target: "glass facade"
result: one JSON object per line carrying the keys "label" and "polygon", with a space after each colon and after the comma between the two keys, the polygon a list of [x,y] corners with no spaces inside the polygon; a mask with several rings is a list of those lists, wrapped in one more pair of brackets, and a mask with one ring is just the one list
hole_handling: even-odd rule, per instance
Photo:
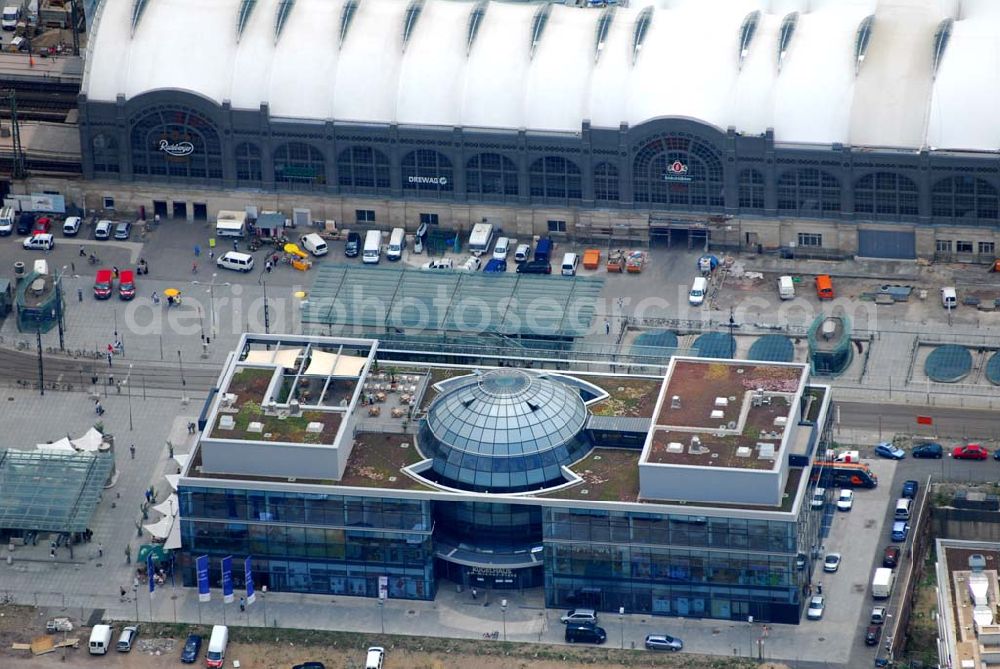
{"label": "glass facade", "polygon": [[195,586],[194,559],[201,554],[211,556],[213,586],[218,586],[220,578],[218,560],[228,555],[241,559],[251,555],[259,585],[278,591],[377,597],[379,576],[389,577],[389,597],[409,599],[433,599],[435,590],[429,501],[230,489],[182,488],[179,495],[184,551],[180,564],[185,586]]}
{"label": "glass facade", "polygon": [[679,208],[706,209],[721,208],[724,203],[724,192],[722,163],[715,150],[705,143],[687,134],[681,133],[659,137],[645,144],[636,154],[633,171],[635,202],[675,206]]}
{"label": "glass facade", "polygon": [[[131,134],[132,172],[137,175],[216,180],[221,180],[223,175],[222,160],[222,147],[219,135],[211,121],[192,110],[179,107],[158,107],[150,110],[132,126]],[[112,164],[105,157],[103,165]]]}

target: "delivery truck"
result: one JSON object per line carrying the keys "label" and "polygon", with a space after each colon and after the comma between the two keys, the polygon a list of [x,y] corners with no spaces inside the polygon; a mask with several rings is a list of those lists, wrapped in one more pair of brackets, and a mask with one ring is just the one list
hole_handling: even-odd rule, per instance
{"label": "delivery truck", "polygon": [[873,599],[888,599],[891,595],[895,577],[892,569],[882,567],[875,570],[872,582],[872,593]]}

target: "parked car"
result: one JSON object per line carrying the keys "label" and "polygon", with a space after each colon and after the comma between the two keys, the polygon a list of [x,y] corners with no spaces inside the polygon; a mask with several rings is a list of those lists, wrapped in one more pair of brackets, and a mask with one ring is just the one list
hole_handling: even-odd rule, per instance
{"label": "parked car", "polygon": [[448,258],[443,258],[436,260],[432,260],[423,264],[420,268],[424,270],[453,269],[454,265],[452,259]]}
{"label": "parked car", "polygon": [[914,448],[911,453],[914,458],[926,458],[939,459],[943,457],[944,450],[940,443],[928,442],[919,445]]}
{"label": "parked car", "polygon": [[607,636],[606,631],[602,628],[592,623],[580,622],[574,622],[566,625],[564,638],[567,643],[572,643],[579,642],[601,644],[605,643]]}
{"label": "parked car", "polygon": [[516,263],[522,263],[528,261],[531,255],[531,248],[530,244],[519,244],[516,248],[514,258]]}
{"label": "parked car", "polygon": [[63,232],[64,236],[73,236],[77,235],[82,224],[82,218],[75,216],[71,216],[66,218],[63,224]]}
{"label": "parked car", "polygon": [[806,554],[801,552],[796,555],[795,563],[796,569],[801,571],[805,569],[808,563],[808,559]]}
{"label": "parked car", "polygon": [[112,293],[113,277],[112,270],[103,268],[97,270],[93,289],[95,298],[100,300],[109,299]]}
{"label": "parked car", "polygon": [[876,606],[872,608],[870,619],[870,623],[874,625],[881,625],[887,620],[887,609],[883,606]]}
{"label": "parked car", "polygon": [[494,258],[492,258],[487,263],[484,269],[484,273],[505,273],[507,269],[507,264],[506,260]]}
{"label": "parked car", "polygon": [[116,224],[114,231],[114,238],[117,240],[128,240],[130,236],[132,223],[127,221],[121,221]]}
{"label": "parked car", "polygon": [[135,641],[138,635],[138,626],[127,626],[123,628],[116,645],[116,650],[119,652],[130,652]]}
{"label": "parked car", "polygon": [[874,646],[878,644],[881,633],[881,627],[877,625],[871,625],[867,627],[865,637],[865,645],[870,646]]}
{"label": "parked car", "polygon": [[483,264],[481,258],[473,255],[468,258],[458,269],[469,272],[478,272]]}
{"label": "parked car", "polygon": [[910,527],[908,522],[901,520],[895,522],[894,520],[891,531],[891,537],[892,541],[905,542],[907,538]]}
{"label": "parked car", "polygon": [[994,452],[993,456],[994,460],[996,460],[1000,461],[1000,449],[998,449]]}
{"label": "parked car", "polygon": [[131,300],[135,297],[136,289],[134,274],[133,270],[123,270],[120,272],[119,283],[119,296],[121,300]]}
{"label": "parked car", "polygon": [[874,453],[879,456],[887,459],[902,460],[905,456],[905,451],[895,446],[889,442],[883,442],[876,445],[874,449]]}
{"label": "parked car", "polygon": [[192,664],[196,662],[202,645],[202,636],[195,634],[190,634],[187,638],[184,645],[181,656],[181,663]]}
{"label": "parked car", "polygon": [[902,486],[902,496],[904,498],[915,499],[919,488],[919,483],[915,480],[905,480]]}
{"label": "parked car", "polygon": [[823,567],[824,572],[833,573],[838,571],[841,560],[841,553],[830,553],[825,556]]}
{"label": "parked car", "polygon": [[822,618],[825,607],[825,598],[821,595],[816,595],[810,598],[807,611],[807,618],[810,620],[819,620]]}
{"label": "parked car", "polygon": [[113,226],[113,222],[109,220],[100,220],[95,227],[94,235],[95,239],[102,240],[107,240],[111,237]]}
{"label": "parked car", "polygon": [[366,655],[365,669],[382,669],[384,664],[385,652],[383,647],[374,646],[368,648]]}
{"label": "parked car", "polygon": [[882,567],[894,568],[899,564],[900,550],[899,546],[887,546],[884,550],[883,554]]}
{"label": "parked car", "polygon": [[292,669],[326,669],[324,664],[322,662],[314,661],[309,661],[296,665],[294,665]]}
{"label": "parked car", "polygon": [[50,218],[44,216],[37,219],[32,229],[32,235],[51,233],[52,223]]}
{"label": "parked car", "polygon": [[580,608],[578,609],[572,609],[560,617],[560,621],[565,624],[573,622],[582,622],[597,623],[598,619],[597,613],[594,609]]}
{"label": "parked car", "polygon": [[548,261],[542,260],[533,260],[529,261],[526,261],[518,265],[516,269],[516,273],[533,274],[551,274],[551,265]]}
{"label": "parked car", "polygon": [[17,219],[16,230],[17,234],[22,235],[26,235],[30,233],[34,227],[36,218],[35,214],[30,212],[22,212]]}
{"label": "parked car", "polygon": [[345,256],[350,257],[355,257],[359,255],[362,244],[362,239],[360,233],[352,231],[348,233],[345,245]]}
{"label": "parked car", "polygon": [[507,237],[499,237],[497,240],[493,251],[492,258],[500,260],[506,260],[510,248],[512,244],[516,244],[516,240],[512,240]]}
{"label": "parked car", "polygon": [[53,235],[46,233],[41,233],[25,239],[22,244],[23,248],[29,250],[50,250],[55,247]]}
{"label": "parked car", "polygon": [[645,647],[650,650],[663,650],[676,652],[683,650],[683,643],[681,639],[664,634],[662,635],[647,635],[645,638]]}
{"label": "parked car", "polygon": [[952,452],[952,457],[958,459],[984,460],[989,458],[989,454],[988,450],[979,444],[966,444],[968,445],[955,447]]}
{"label": "parked car", "polygon": [[850,511],[853,505],[854,495],[853,491],[848,489],[841,489],[836,505],[839,511]]}
{"label": "parked car", "polygon": [[822,487],[815,487],[810,503],[812,509],[822,509],[825,504],[826,489]]}

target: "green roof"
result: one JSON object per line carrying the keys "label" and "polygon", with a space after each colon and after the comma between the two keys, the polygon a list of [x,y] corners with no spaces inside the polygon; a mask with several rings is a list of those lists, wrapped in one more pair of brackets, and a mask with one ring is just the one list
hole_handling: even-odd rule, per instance
{"label": "green roof", "polygon": [[419,329],[430,332],[499,333],[512,337],[529,336],[576,338],[584,336],[592,326],[597,301],[603,288],[603,280],[579,277],[521,275],[511,272],[499,275],[473,272],[337,265],[319,266],[302,318],[303,326]]}

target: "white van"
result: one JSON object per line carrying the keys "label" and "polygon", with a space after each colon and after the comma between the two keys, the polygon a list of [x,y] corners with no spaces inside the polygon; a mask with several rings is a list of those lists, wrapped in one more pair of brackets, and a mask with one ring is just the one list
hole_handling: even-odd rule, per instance
{"label": "white van", "polygon": [[366,655],[365,669],[383,669],[385,653],[384,648],[382,647],[373,646],[368,648]]}
{"label": "white van", "polygon": [[787,275],[778,277],[778,290],[780,299],[785,300],[794,299],[795,295],[795,289],[792,277]]}
{"label": "white van", "polygon": [[322,256],[328,254],[328,247],[325,241],[317,233],[310,233],[299,237],[299,246],[315,256]]}
{"label": "white van", "polygon": [[696,277],[689,292],[689,303],[693,306],[699,306],[703,304],[707,293],[708,285],[708,280],[704,277]]}
{"label": "white van", "polygon": [[579,263],[579,256],[575,253],[565,253],[561,265],[561,274],[564,276],[573,276],[576,274]]}
{"label": "white van", "polygon": [[93,627],[88,646],[90,655],[103,655],[107,653],[110,647],[112,636],[112,629],[110,625],[100,624]]}
{"label": "white van", "polygon": [[394,261],[401,259],[405,243],[405,232],[403,228],[394,228],[391,233],[387,249],[387,260]]}
{"label": "white van", "polygon": [[252,256],[248,254],[234,251],[229,251],[217,259],[216,263],[219,268],[227,269],[245,272],[250,272],[253,268],[254,264],[254,260]]}
{"label": "white van", "polygon": [[943,307],[947,309],[953,309],[957,307],[957,295],[955,287],[941,287],[941,298]]}
{"label": "white van", "polygon": [[9,207],[2,207],[0,210],[0,235],[4,235],[4,236],[12,234],[13,228],[15,221],[16,214],[13,208]]}
{"label": "white van", "polygon": [[895,507],[894,518],[896,520],[909,520],[911,513],[911,509],[913,500],[908,498],[899,498],[896,503]]}
{"label": "white van", "polygon": [[371,230],[366,233],[363,249],[362,258],[363,263],[372,264],[377,264],[380,260],[381,232],[377,230]]}
{"label": "white van", "polygon": [[63,234],[66,236],[74,236],[78,234],[82,222],[80,217],[70,216],[65,219],[63,226]]}
{"label": "white van", "polygon": [[221,210],[217,214],[216,236],[221,237],[232,237],[241,238],[246,235],[247,216],[246,212]]}
{"label": "white van", "polygon": [[215,624],[212,629],[206,656],[206,666],[211,669],[221,669],[224,664],[226,651],[228,643],[228,627]]}
{"label": "white van", "polygon": [[503,260],[507,258],[512,241],[509,237],[499,237],[495,245],[492,258],[496,259]]}

